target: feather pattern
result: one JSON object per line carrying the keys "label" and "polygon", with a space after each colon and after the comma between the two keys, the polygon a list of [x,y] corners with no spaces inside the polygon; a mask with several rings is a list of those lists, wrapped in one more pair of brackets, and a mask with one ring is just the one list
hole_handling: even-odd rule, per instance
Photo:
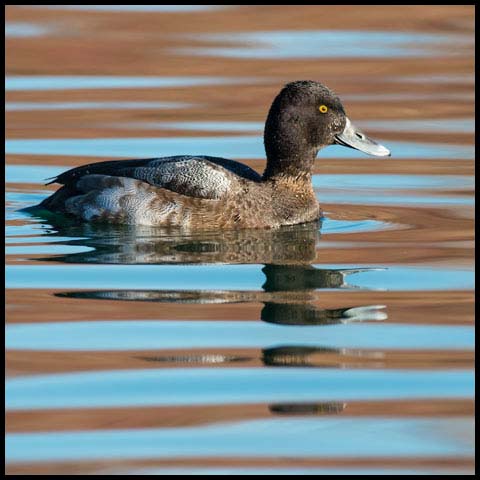
{"label": "feather pattern", "polygon": [[220,198],[224,195],[241,179],[247,179],[253,181],[261,181],[261,176],[248,166],[231,160],[213,157],[201,156],[175,156],[152,159],[108,161],[90,164],[78,167],[65,172],[48,183],[59,183],[65,185],[73,183],[85,175],[99,174],[104,175],[125,177],[140,180],[154,186],[164,188],[184,195],[209,199]]}

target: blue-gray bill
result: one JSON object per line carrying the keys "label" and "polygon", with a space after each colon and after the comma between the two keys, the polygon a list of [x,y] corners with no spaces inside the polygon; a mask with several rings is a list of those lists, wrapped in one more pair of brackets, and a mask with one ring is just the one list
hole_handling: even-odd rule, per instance
{"label": "blue-gray bill", "polygon": [[335,137],[336,139],[336,143],[345,146],[356,149],[370,155],[377,156],[390,156],[391,154],[389,150],[382,145],[375,142],[353,125],[349,119],[347,118],[346,124],[343,132]]}

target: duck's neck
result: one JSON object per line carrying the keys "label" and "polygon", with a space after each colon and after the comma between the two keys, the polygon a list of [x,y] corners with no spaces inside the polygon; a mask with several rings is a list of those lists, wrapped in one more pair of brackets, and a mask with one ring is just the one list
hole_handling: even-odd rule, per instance
{"label": "duck's neck", "polygon": [[320,147],[314,146],[314,142],[305,135],[305,127],[299,119],[284,113],[278,112],[274,102],[267,118],[264,134],[264,142],[267,160],[267,164],[263,176],[263,180],[269,180],[278,177],[300,178],[311,177],[312,172],[314,165]]}
{"label": "duck's neck", "polygon": [[306,152],[300,152],[296,155],[282,156],[277,154],[267,153],[267,164],[263,176],[263,180],[289,179],[303,181],[310,181],[318,150],[313,150]]}

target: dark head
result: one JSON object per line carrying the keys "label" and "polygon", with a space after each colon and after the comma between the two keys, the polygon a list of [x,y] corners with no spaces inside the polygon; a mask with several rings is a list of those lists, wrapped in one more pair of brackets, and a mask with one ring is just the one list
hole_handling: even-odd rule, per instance
{"label": "dark head", "polygon": [[389,151],[384,147],[372,141],[364,134],[354,127],[346,115],[343,105],[335,93],[320,83],[313,81],[296,81],[286,85],[277,96],[273,102],[266,121],[264,136],[264,140],[267,157],[267,166],[263,178],[269,178],[279,174],[297,176],[310,173],[319,150],[324,147],[336,143],[360,150],[371,155],[384,156],[390,155]]}

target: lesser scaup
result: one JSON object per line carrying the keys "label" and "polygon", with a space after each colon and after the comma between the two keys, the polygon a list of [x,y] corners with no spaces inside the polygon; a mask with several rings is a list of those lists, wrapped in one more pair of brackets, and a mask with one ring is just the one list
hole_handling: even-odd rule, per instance
{"label": "lesser scaup", "polygon": [[264,173],[260,175],[248,166],[228,159],[205,156],[177,156],[151,159],[107,161],[77,167],[62,174],[51,181],[64,185],[36,207],[73,216],[85,221],[158,226],[182,227],[190,230],[203,229],[270,228],[313,221],[321,217],[321,211],[312,186],[312,169],[320,148],[337,143],[375,156],[389,156],[389,150],[373,141],[355,127],[346,115],[340,99],[329,89],[316,81],[296,81],[285,85],[273,102],[266,121],[264,136],[267,163]]}

